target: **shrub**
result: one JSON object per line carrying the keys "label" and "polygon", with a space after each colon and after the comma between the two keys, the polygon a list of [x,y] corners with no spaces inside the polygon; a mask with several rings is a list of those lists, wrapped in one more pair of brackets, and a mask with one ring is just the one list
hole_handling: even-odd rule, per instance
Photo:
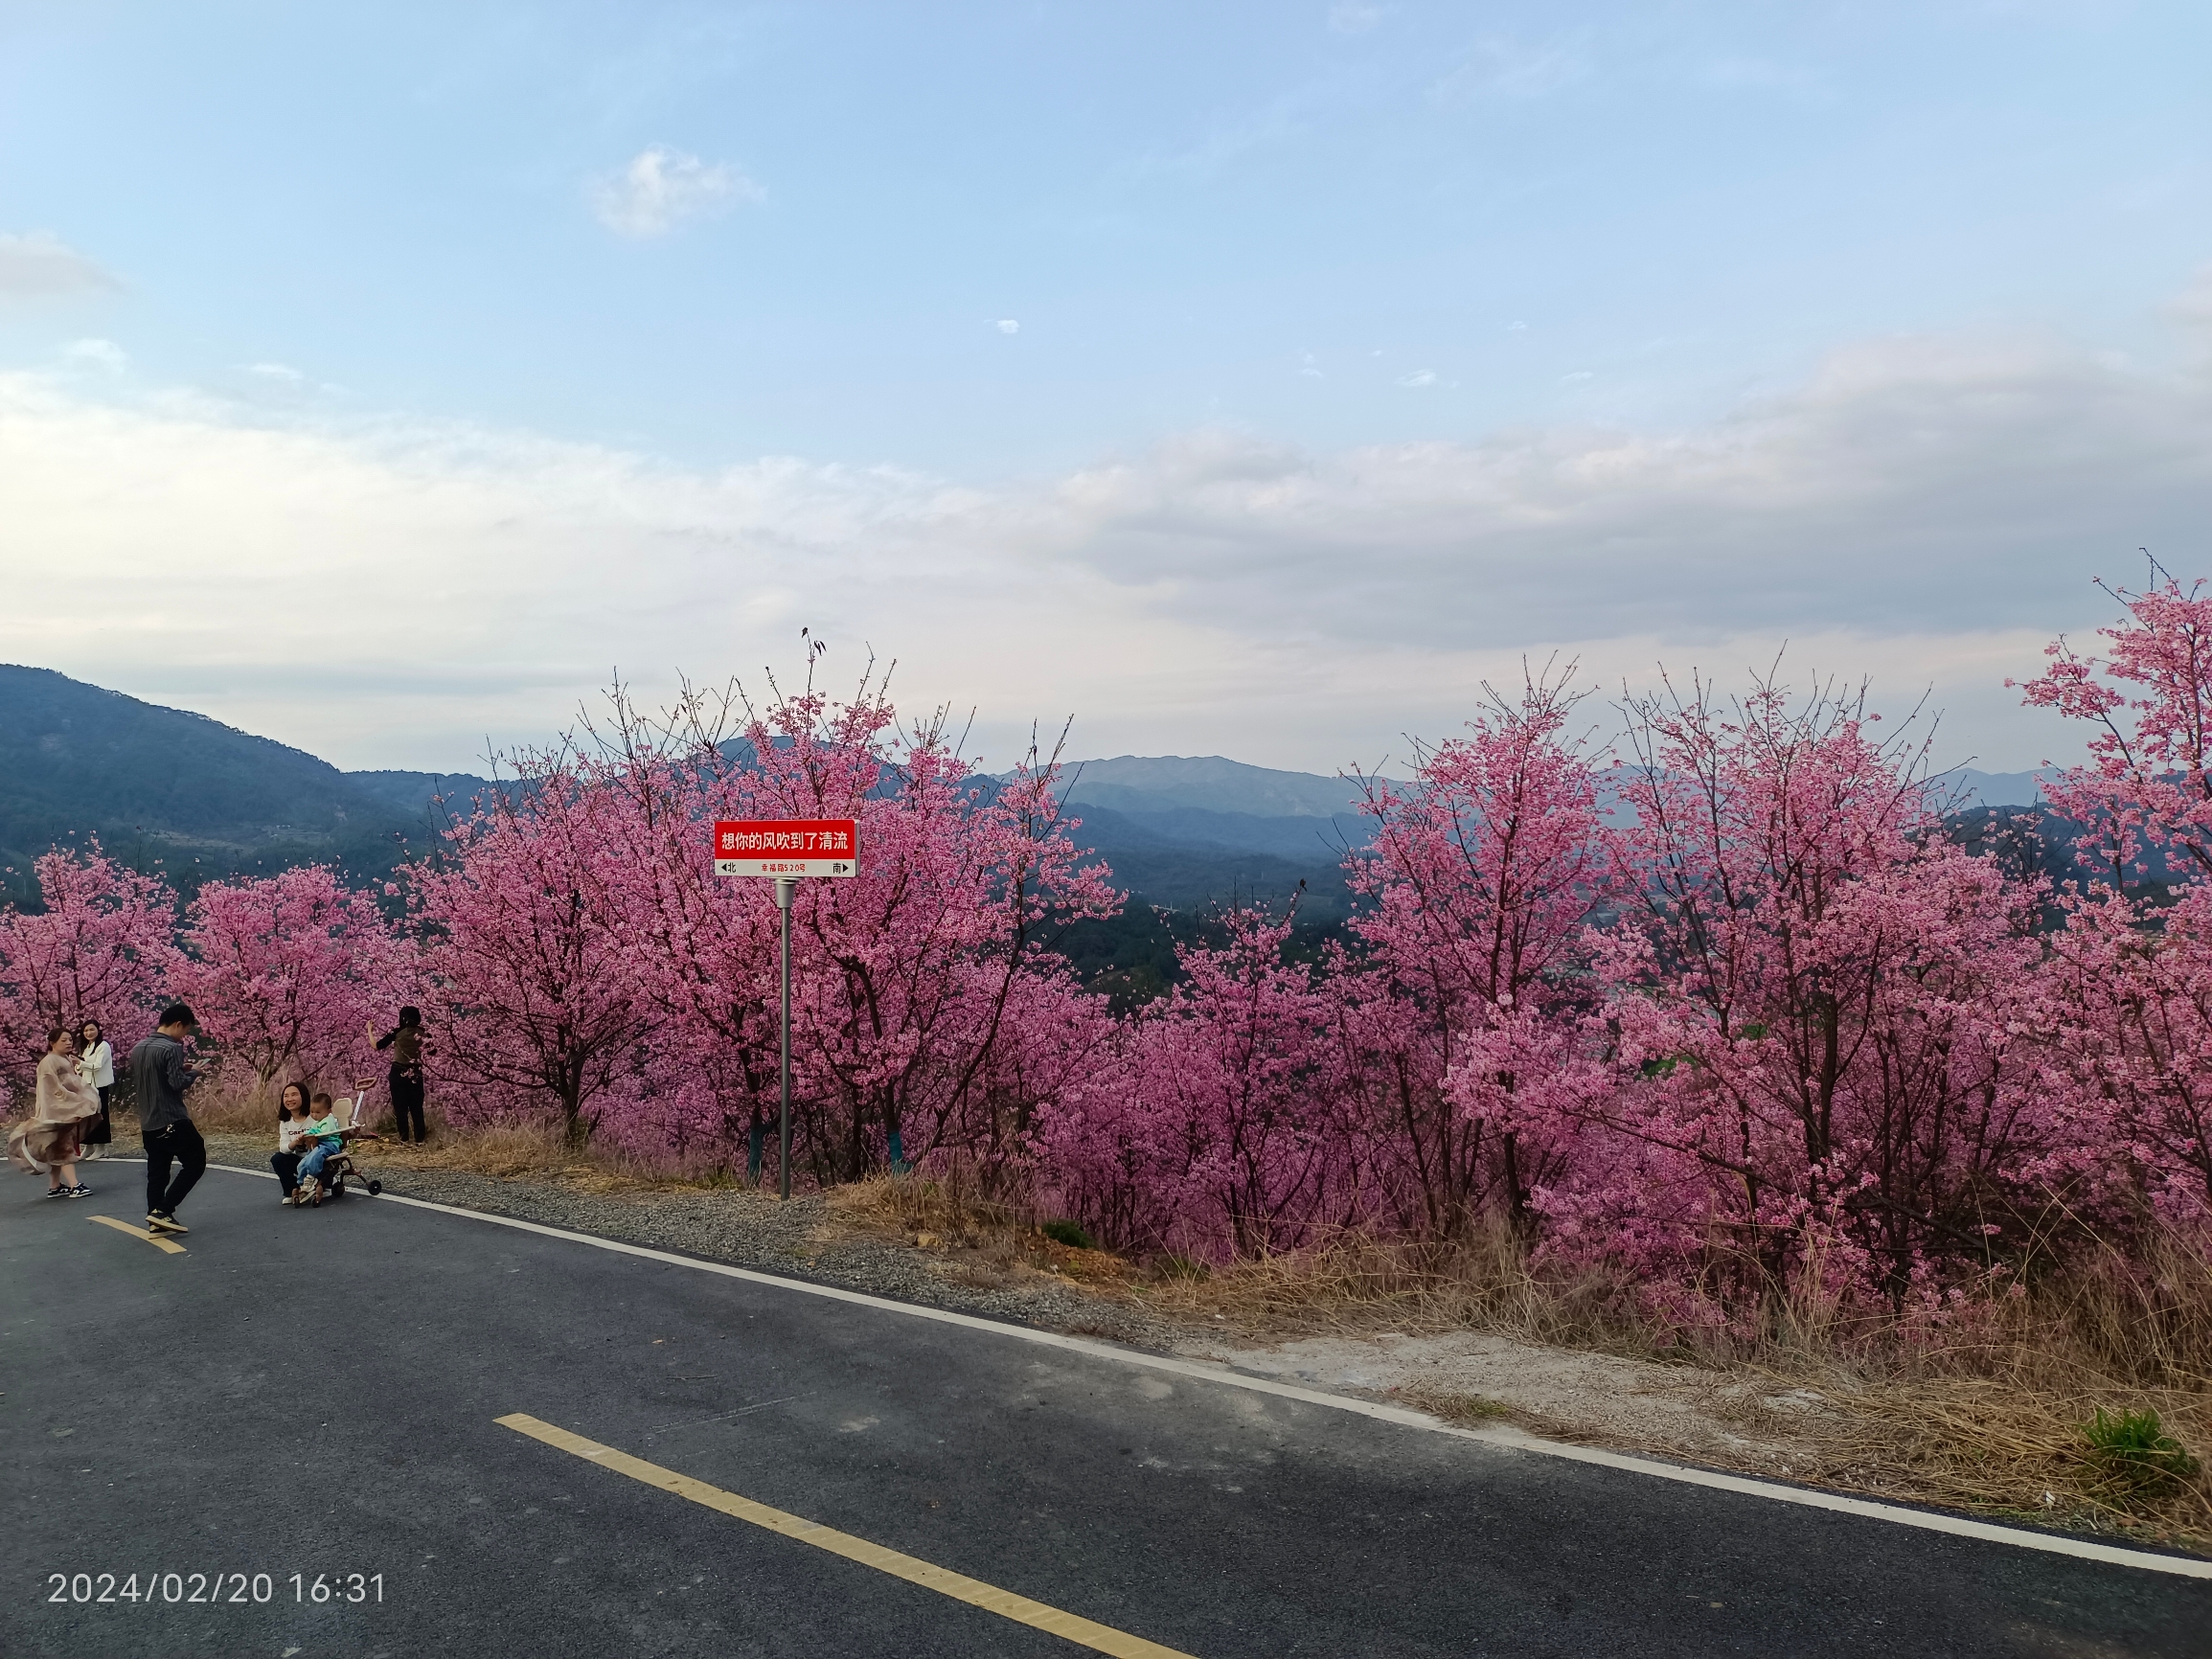
{"label": "shrub", "polygon": [[1049,1239],[1069,1248],[1091,1250],[1099,1248],[1091,1235],[1076,1221],[1065,1219],[1051,1219],[1042,1223],[1041,1231]]}
{"label": "shrub", "polygon": [[2091,1460],[2109,1483],[2146,1492],[2168,1490],[2197,1474],[2198,1463],[2178,1442],[2165,1432],[2158,1412],[2149,1408],[2109,1414],[2101,1408],[2080,1430]]}

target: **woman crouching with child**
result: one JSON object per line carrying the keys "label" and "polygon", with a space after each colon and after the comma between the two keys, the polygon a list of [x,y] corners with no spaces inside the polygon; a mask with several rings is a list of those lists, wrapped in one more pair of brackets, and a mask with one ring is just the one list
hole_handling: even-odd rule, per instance
{"label": "woman crouching with child", "polygon": [[296,1081],[285,1084],[281,1094],[278,1125],[278,1150],[270,1157],[270,1164],[282,1185],[281,1202],[290,1205],[298,1184],[298,1171],[306,1149],[298,1145],[309,1123],[309,1096],[305,1084]]}
{"label": "woman crouching with child", "polygon": [[[382,1138],[367,1131],[342,1125],[331,1095],[319,1091],[311,1097],[312,1118],[297,1133],[293,1147],[302,1152],[296,1167],[296,1183],[286,1201],[292,1204],[319,1205],[327,1188],[324,1171],[329,1160],[342,1152],[347,1144],[358,1140],[376,1141]],[[366,1088],[358,1091],[353,1102],[355,1114]]]}

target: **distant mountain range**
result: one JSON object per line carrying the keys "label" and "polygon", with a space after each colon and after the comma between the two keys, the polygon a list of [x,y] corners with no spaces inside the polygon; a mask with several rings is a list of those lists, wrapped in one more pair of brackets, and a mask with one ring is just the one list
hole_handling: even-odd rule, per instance
{"label": "distant mountain range", "polygon": [[1313,920],[1339,920],[1349,909],[1341,864],[1347,852],[1369,843],[1372,822],[1357,810],[1360,791],[1348,780],[1258,767],[1219,757],[1126,757],[1071,763],[1061,799],[1079,823],[1076,839],[1099,852],[1136,899],[1181,910],[1232,899],[1283,904],[1306,882],[1305,916]]}
{"label": "distant mountain range", "polygon": [[[35,668],[0,666],[0,865],[11,866],[10,896],[28,898],[28,864],[50,846],[98,837],[109,852],[141,868],[160,867],[188,894],[204,881],[321,859],[363,882],[380,876],[437,835],[436,797],[466,803],[489,784],[477,776],[409,771],[343,771],[313,756],[186,711],[164,708]],[[1220,757],[1121,757],[1070,763],[1062,798],[1081,825],[1077,838],[1106,860],[1137,903],[1188,911],[1233,899],[1282,904],[1306,882],[1305,915],[1317,923],[1342,919],[1347,903],[1340,860],[1371,838],[1357,785],[1345,779],[1257,767]],[[2037,774],[1950,773],[1963,807],[2025,807],[2037,801]]]}
{"label": "distant mountain range", "polygon": [[[489,785],[480,776],[407,771],[343,771],[311,755],[187,711],[161,707],[41,669],[0,665],[0,864],[9,867],[8,897],[29,898],[28,865],[50,847],[99,839],[109,852],[139,868],[160,868],[188,895],[205,881],[326,860],[358,882],[376,879],[437,835],[436,797],[466,803]],[[1071,764],[1066,796],[1083,843],[1104,857],[1137,903],[1189,909],[1236,898],[1280,903],[1307,880],[1315,920],[1341,915],[1345,898],[1338,865],[1346,848],[1365,844],[1354,785],[1342,780],[1256,767],[1220,758],[1122,758]]]}
{"label": "distant mountain range", "polygon": [[1943,775],[1941,782],[1956,787],[1956,806],[1960,809],[1975,807],[2030,807],[2041,802],[2041,774],[2038,772],[2003,773],[1986,773],[1968,768],[1961,768]]}

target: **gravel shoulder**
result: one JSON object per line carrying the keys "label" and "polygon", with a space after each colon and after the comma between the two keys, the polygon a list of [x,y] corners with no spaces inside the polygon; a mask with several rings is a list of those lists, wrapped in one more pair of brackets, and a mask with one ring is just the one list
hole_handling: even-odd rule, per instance
{"label": "gravel shoulder", "polygon": [[1312,1335],[1259,1345],[1200,1335],[1178,1339],[1174,1352],[1327,1391],[1396,1399],[1456,1421],[1505,1420],[1544,1436],[1801,1479],[1817,1460],[1815,1446],[1792,1428],[1832,1415],[1823,1398],[1806,1390],[1783,1391],[1738,1375],[1531,1344],[1491,1331],[1468,1329],[1443,1332]]}

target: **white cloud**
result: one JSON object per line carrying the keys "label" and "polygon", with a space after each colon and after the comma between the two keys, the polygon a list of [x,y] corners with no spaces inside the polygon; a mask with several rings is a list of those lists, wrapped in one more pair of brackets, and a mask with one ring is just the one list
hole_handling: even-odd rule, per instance
{"label": "white cloud", "polygon": [[664,236],[683,222],[724,211],[734,205],[764,200],[765,191],[730,163],[706,163],[697,156],[658,145],[643,151],[622,169],[587,181],[587,195],[599,219],[610,230],[628,239],[647,239]]}
{"label": "white cloud", "polygon": [[1486,98],[1531,100],[1544,98],[1587,79],[1594,71],[1589,56],[1589,39],[1587,33],[1531,45],[1504,36],[1490,37],[1475,44],[1460,62],[1436,82],[1431,95],[1444,102]]}
{"label": "white cloud", "polygon": [[1591,380],[1595,377],[1594,372],[1586,371],[1576,371],[1561,375],[1562,384],[1569,384],[1585,382]]}
{"label": "white cloud", "polygon": [[1253,627],[1498,647],[1532,638],[1599,638],[1651,630],[1686,637],[1823,625],[1882,632],[2034,627],[2077,616],[2088,580],[2141,545],[2212,565],[2201,528],[2212,507],[2212,381],[2116,368],[2061,344],[1894,339],[1836,353],[1808,384],[1699,429],[1660,432],[1562,426],[1503,431],[1480,442],[1406,443],[1312,455],[1220,434],[1185,440],[1139,460],[1090,469],[1061,488],[1083,506],[1084,560],[1130,584],[1158,583],[1189,613],[1232,607]]}
{"label": "white cloud", "polygon": [[1423,369],[1399,376],[1395,383],[1402,387],[1412,388],[1427,387],[1436,383],[1438,376],[1434,370]]}
{"label": "white cloud", "polygon": [[673,680],[790,663],[800,625],[829,633],[855,672],[863,643],[898,659],[905,699],[982,709],[979,747],[997,755],[1032,718],[1075,714],[1086,752],[1216,752],[1323,770],[1456,725],[1486,677],[1511,676],[1522,652],[1577,651],[1594,679],[1646,681],[1656,659],[1739,676],[1787,640],[1804,671],[1875,671],[1899,704],[1933,680],[1954,749],[2003,770],[2040,761],[2064,739],[2000,684],[2036,667],[2040,642],[2109,614],[2090,577],[2134,575],[2141,544],[2186,571],[2212,562],[2212,382],[2200,371],[2130,371],[2057,342],[1881,340],[1838,353],[1806,383],[1711,424],[1669,433],[1564,425],[1501,431],[1482,440],[1314,452],[1237,433],[1201,432],[1060,477],[986,490],[906,471],[765,459],[702,471],[615,449],[465,426],[261,416],[185,398],[124,402],[54,378],[0,375],[0,564],[11,576],[0,654],[188,706],[355,764],[467,765],[483,742],[545,735],[618,667],[654,693]]}
{"label": "white cloud", "polygon": [[2192,280],[2167,307],[2168,313],[2175,321],[2193,330],[2204,330],[2208,338],[2212,338],[2212,266],[2206,266],[2196,272]]}
{"label": "white cloud", "polygon": [[1382,23],[1392,9],[1384,5],[1352,3],[1348,0],[1333,5],[1328,14],[1328,27],[1332,32],[1346,34],[1357,34],[1371,32]]}
{"label": "white cloud", "polygon": [[286,411],[297,414],[345,395],[345,387],[321,381],[292,365],[272,359],[240,365],[235,377],[219,393],[264,411]]}
{"label": "white cloud", "polygon": [[52,297],[120,288],[120,283],[91,259],[66,245],[49,232],[35,231],[21,235],[0,234],[0,300]]}
{"label": "white cloud", "polygon": [[996,329],[1003,334],[1010,335],[1018,333],[1020,327],[1019,321],[1013,319],[998,319],[995,324]]}
{"label": "white cloud", "polygon": [[61,348],[61,356],[72,364],[81,364],[95,367],[110,375],[121,375],[127,370],[129,360],[126,352],[114,342],[103,338],[90,337],[73,341]]}

